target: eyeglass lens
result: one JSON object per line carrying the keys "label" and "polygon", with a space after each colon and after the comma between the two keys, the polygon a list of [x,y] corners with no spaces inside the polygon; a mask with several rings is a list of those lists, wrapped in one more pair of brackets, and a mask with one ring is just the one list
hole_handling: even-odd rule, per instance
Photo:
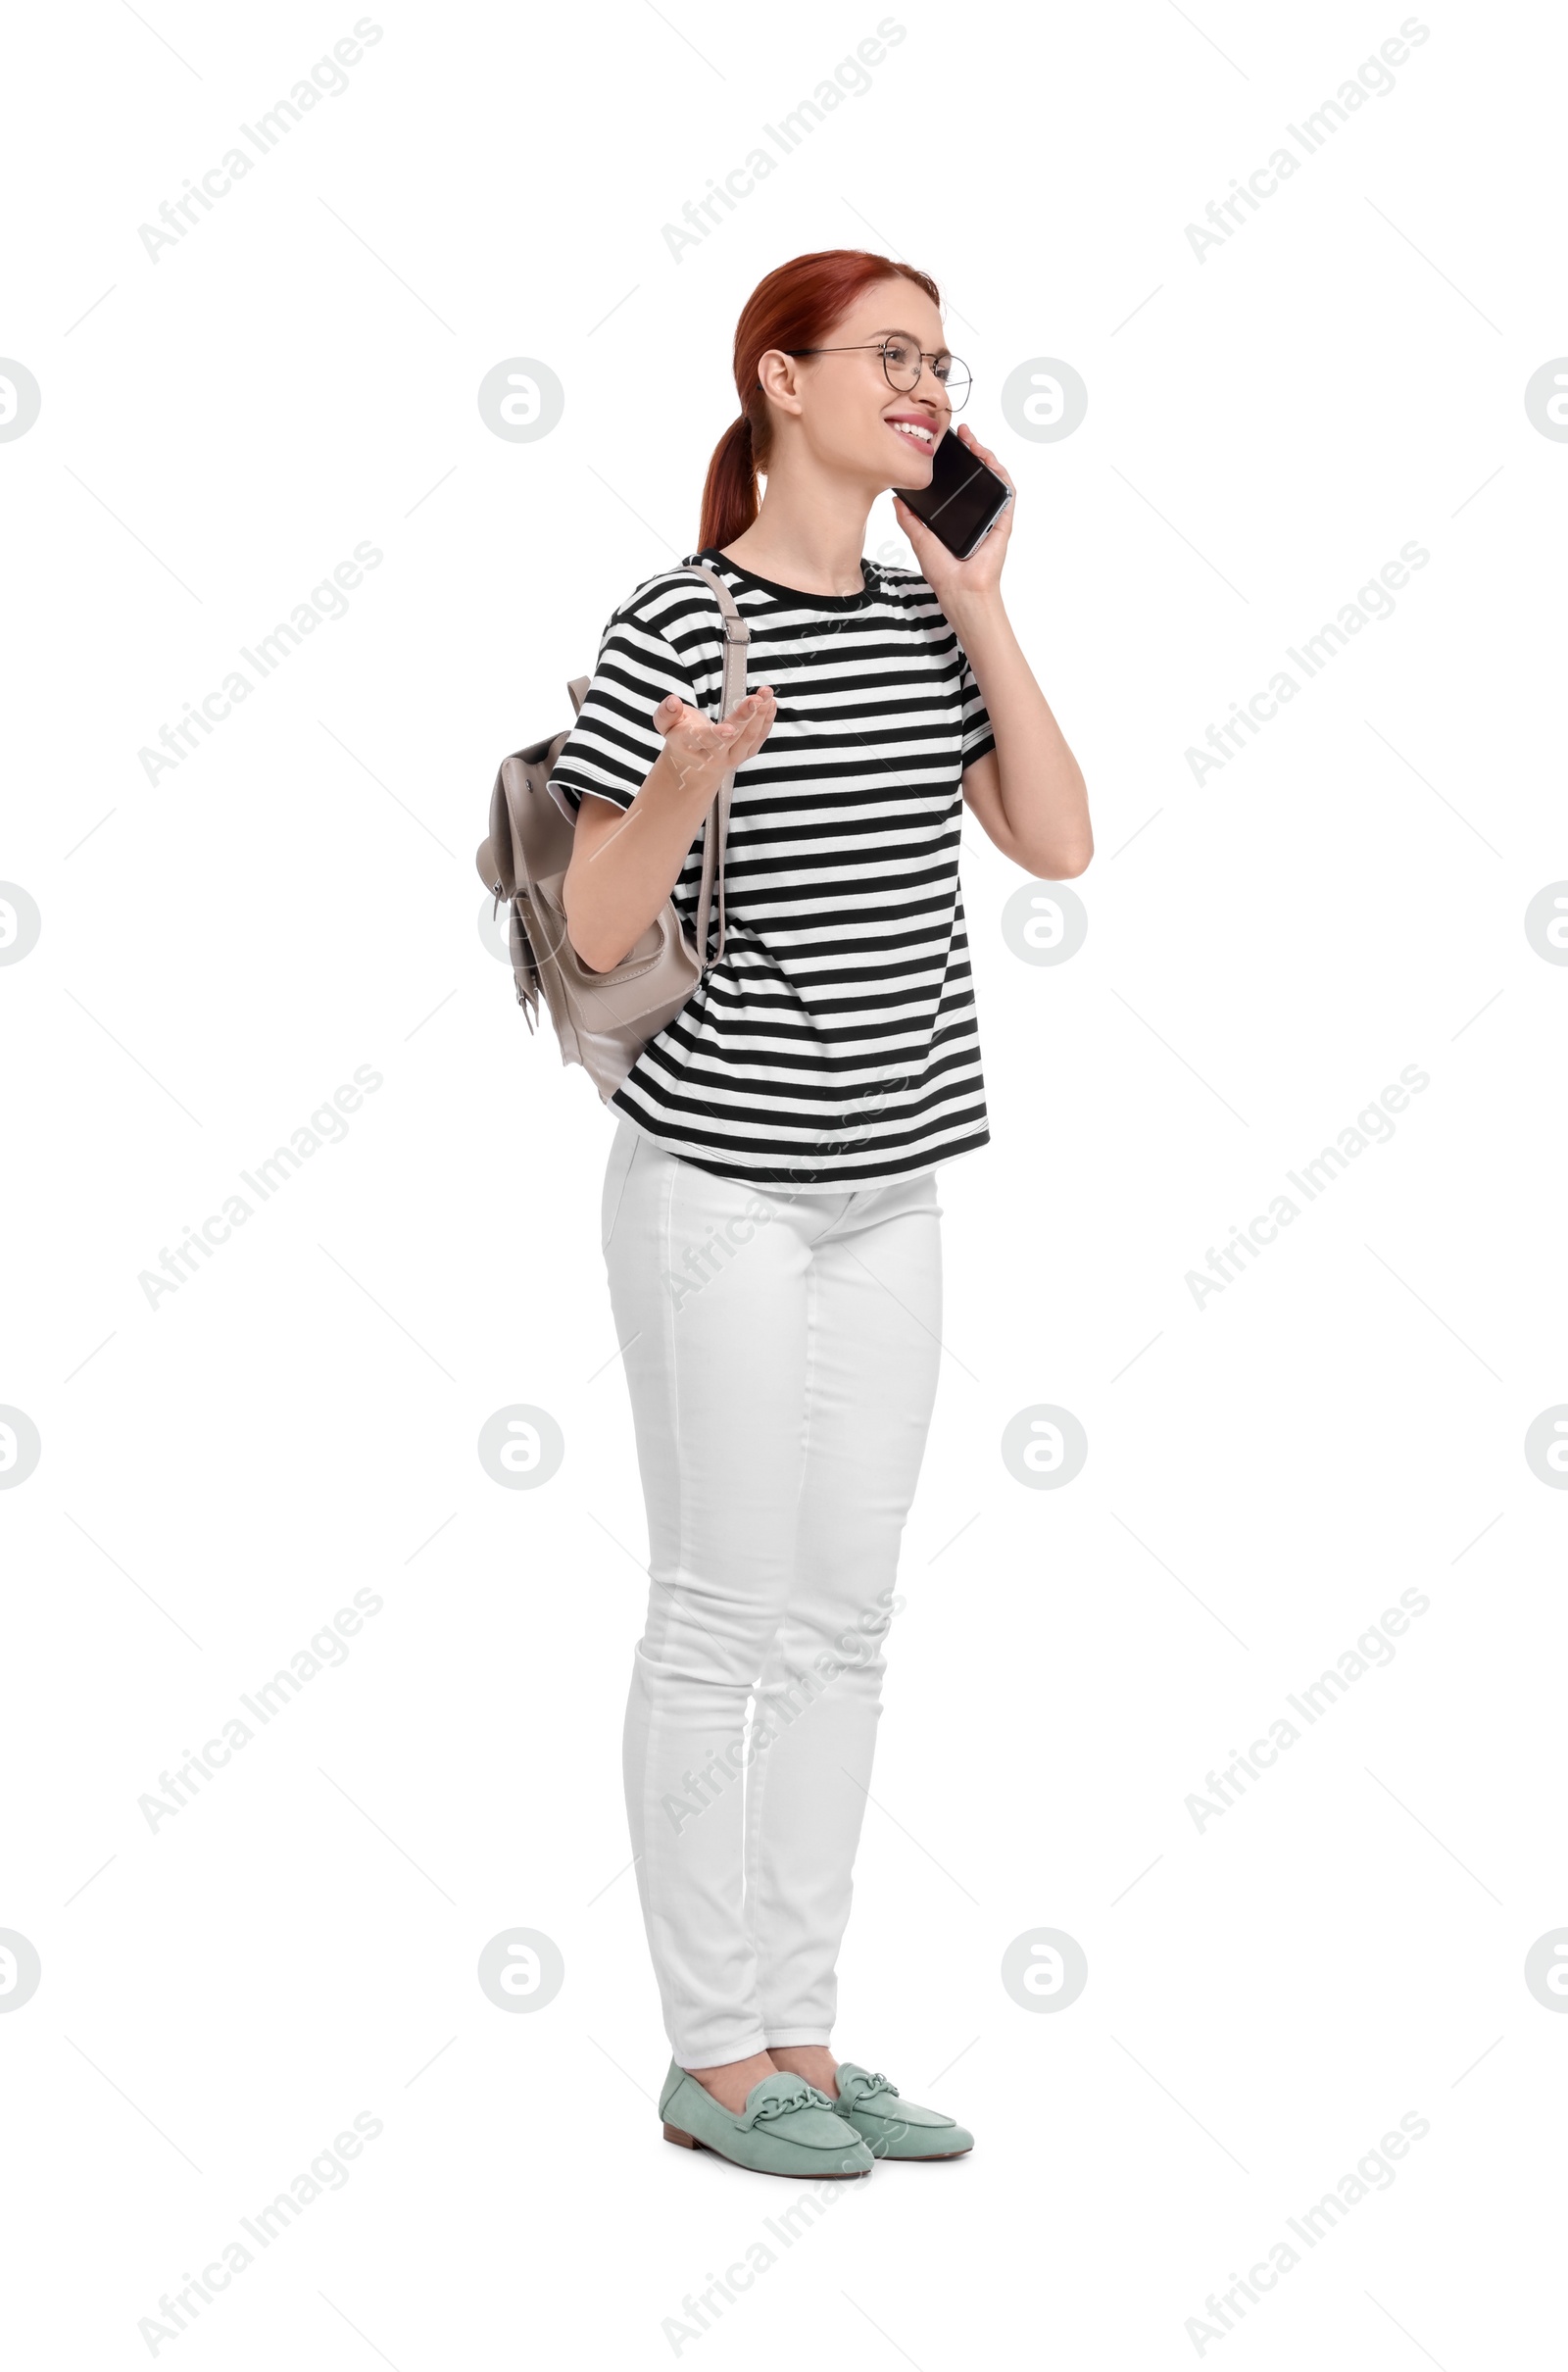
{"label": "eyeglass lens", "polygon": [[[912,337],[890,334],[883,346],[884,368],[890,383],[903,391],[912,390],[919,382],[922,365],[921,351]],[[955,410],[960,405],[969,388],[969,374],[964,365],[950,353],[944,352],[936,357],[933,366],[934,373],[945,389]]]}

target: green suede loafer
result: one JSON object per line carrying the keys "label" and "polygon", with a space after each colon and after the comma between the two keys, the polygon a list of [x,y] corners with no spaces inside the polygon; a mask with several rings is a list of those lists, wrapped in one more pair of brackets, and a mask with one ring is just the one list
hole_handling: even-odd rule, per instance
{"label": "green suede loafer", "polygon": [[690,2150],[706,2150],[749,2170],[798,2179],[845,2179],[869,2175],[875,2162],[863,2140],[820,2091],[795,2076],[779,2070],[760,2080],[748,2093],[744,2112],[738,2117],[723,2107],[703,2086],[672,2061],[659,2101],[664,2140]]}
{"label": "green suede loafer", "polygon": [[946,2114],[905,2100],[882,2073],[869,2073],[854,2063],[843,2062],[837,2070],[838,2097],[831,2104],[835,2114],[852,2126],[875,2157],[917,2161],[954,2158],[973,2149],[973,2136]]}

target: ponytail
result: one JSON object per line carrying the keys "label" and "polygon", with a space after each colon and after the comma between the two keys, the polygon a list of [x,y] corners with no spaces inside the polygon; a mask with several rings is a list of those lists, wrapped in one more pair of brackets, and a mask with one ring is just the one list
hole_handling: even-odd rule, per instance
{"label": "ponytail", "polygon": [[734,349],[735,383],[743,410],[714,449],[704,488],[699,548],[719,551],[745,533],[759,516],[759,473],[767,471],[773,420],[758,375],[761,356],[769,350],[794,351],[825,343],[835,325],[868,289],[888,279],[910,280],[940,307],[937,283],[909,266],[859,250],[832,250],[796,258],[767,274],[749,299],[738,321]]}
{"label": "ponytail", "polygon": [[744,411],[722,437],[712,454],[704,489],[698,548],[715,551],[734,541],[755,521],[759,511],[758,476],[752,422]]}

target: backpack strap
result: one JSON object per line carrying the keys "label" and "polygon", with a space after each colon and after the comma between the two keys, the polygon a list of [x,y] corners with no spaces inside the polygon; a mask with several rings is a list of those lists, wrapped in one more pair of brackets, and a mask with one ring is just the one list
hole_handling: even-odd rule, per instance
{"label": "backpack strap", "polygon": [[[717,942],[712,964],[722,958],[725,939],[724,868],[735,770],[725,772],[704,820],[703,865],[697,922],[697,954],[704,976],[710,967],[707,948],[715,885],[717,904]],[[723,653],[719,719],[726,718],[747,694],[747,662],[750,628],[728,588],[710,567],[697,563],[671,573],[701,577],[715,595],[721,615]]]}

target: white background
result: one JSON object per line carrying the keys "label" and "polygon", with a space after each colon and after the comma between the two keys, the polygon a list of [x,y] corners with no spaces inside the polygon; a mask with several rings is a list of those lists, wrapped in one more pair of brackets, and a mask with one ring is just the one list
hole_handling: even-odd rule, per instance
{"label": "white background", "polygon": [[[1525,381],[1562,351],[1561,26],[1545,10],[1435,7],[1396,78],[1201,263],[1183,233],[1397,31],[1398,7],[996,9],[899,5],[906,35],[853,97],[678,264],[661,232],[873,31],[877,9],[389,7],[349,79],[155,263],[137,233],[349,31],[354,13],[97,4],[14,25],[1,152],[14,248],[0,344],[42,387],[37,424],[0,451],[7,526],[4,875],[41,910],[38,947],[1,974],[10,1213],[1,1397],[40,1429],[37,1471],[2,1494],[8,1843],[0,1916],[42,1955],[37,1995],[1,2023],[17,2361],[142,2363],[146,2317],[364,2110],[384,2132],[159,2358],[229,2367],[662,2362],[1183,2365],[1187,2323],[1411,2110],[1431,2132],[1207,2356],[1275,2367],[1523,2363],[1557,2321],[1565,2022],[1525,1989],[1526,1950],[1564,1920],[1560,1685],[1565,1500],[1527,1467],[1526,1425],[1563,1400],[1562,969],[1527,944],[1526,904],[1568,870],[1557,739],[1565,448],[1526,418]],[[706,456],[734,412],[727,349],[745,294],[788,255],[843,243],[896,250],[938,276],[976,385],[968,416],[1019,482],[1008,604],[1090,782],[1097,835],[1083,952],[1059,967],[1020,962],[1000,923],[1022,879],[971,826],[963,864],[994,1142],[944,1174],[948,1359],[917,1503],[843,1982],[839,2047],[977,2129],[973,2157],[857,2184],[695,2339],[661,2328],[798,2200],[791,2187],[662,2148],[653,2105],[667,2057],[627,1863],[617,1744],[647,1542],[597,1236],[608,1116],[522,1017],[482,932],[473,857],[498,758],[559,724],[613,604],[694,542]],[[1184,1801],[1411,1587],[1430,1609],[1236,1807],[1198,1830]],[[383,1610],[187,1807],[151,1830],[137,1803],[361,1588]],[[1239,1280],[1199,1310],[1184,1279],[1410,1063],[1431,1085]],[[1431,563],[1239,756],[1198,784],[1184,756],[1412,538]],[[364,1063],[385,1084],[275,1198],[156,1310],[137,1280]],[[151,783],[137,756],[365,539],[383,564],[209,739]],[[548,1488],[502,1491],[477,1462],[479,1426],[514,1402],[550,1410],[566,1453]],[[566,1983],[538,2014],[503,2015],[474,1977],[485,1941],[519,1925],[555,1939]],[[1070,1487],[1025,1490],[999,1456],[1006,1421],[1043,1402],[1078,1414],[1091,1451]],[[1075,435],[1030,444],[1001,415],[1006,373],[1036,356],[1071,361],[1091,392]],[[550,437],[506,443],[478,416],[478,381],[509,356],[547,361],[566,392]],[[1090,1982],[1069,2010],[1030,2015],[1001,1985],[1004,1948],[1042,1926],[1083,1945]]]}

